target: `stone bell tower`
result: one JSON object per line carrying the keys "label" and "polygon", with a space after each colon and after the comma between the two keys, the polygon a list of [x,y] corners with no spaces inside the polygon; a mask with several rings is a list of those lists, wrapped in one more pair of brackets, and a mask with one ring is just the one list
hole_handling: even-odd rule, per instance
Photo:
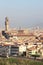
{"label": "stone bell tower", "polygon": [[5,31],[8,31],[9,27],[9,21],[7,17],[5,17]]}

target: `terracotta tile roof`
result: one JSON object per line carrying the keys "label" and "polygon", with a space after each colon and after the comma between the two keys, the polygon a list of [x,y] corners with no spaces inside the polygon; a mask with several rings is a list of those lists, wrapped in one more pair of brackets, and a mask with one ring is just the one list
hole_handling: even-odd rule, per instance
{"label": "terracotta tile roof", "polygon": [[30,47],[29,49],[26,49],[31,51],[32,50],[36,50],[36,46],[32,46],[34,47]]}

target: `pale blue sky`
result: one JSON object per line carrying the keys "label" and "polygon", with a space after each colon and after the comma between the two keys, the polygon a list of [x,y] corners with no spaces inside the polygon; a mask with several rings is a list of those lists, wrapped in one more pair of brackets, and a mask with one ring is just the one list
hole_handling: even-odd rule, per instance
{"label": "pale blue sky", "polygon": [[7,16],[9,19],[10,27],[16,28],[20,27],[24,28],[22,27],[26,27],[26,28],[38,26],[43,27],[43,0],[0,0],[0,28],[3,28],[4,27],[5,17]]}

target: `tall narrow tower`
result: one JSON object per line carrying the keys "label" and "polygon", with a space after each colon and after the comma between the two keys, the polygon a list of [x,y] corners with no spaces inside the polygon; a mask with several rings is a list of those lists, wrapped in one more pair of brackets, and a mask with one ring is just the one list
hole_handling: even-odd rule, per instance
{"label": "tall narrow tower", "polygon": [[9,27],[9,21],[7,17],[5,19],[5,31],[8,31]]}

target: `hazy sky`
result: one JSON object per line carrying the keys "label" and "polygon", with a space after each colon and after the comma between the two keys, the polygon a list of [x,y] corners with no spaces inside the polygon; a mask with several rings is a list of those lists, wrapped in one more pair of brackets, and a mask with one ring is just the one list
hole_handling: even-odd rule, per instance
{"label": "hazy sky", "polygon": [[5,17],[7,16],[9,19],[10,27],[14,27],[12,28],[16,27],[16,28],[20,27],[24,28],[23,27],[29,28],[27,27],[33,27],[38,26],[43,27],[43,0],[0,0],[0,28],[3,28],[4,27]]}

